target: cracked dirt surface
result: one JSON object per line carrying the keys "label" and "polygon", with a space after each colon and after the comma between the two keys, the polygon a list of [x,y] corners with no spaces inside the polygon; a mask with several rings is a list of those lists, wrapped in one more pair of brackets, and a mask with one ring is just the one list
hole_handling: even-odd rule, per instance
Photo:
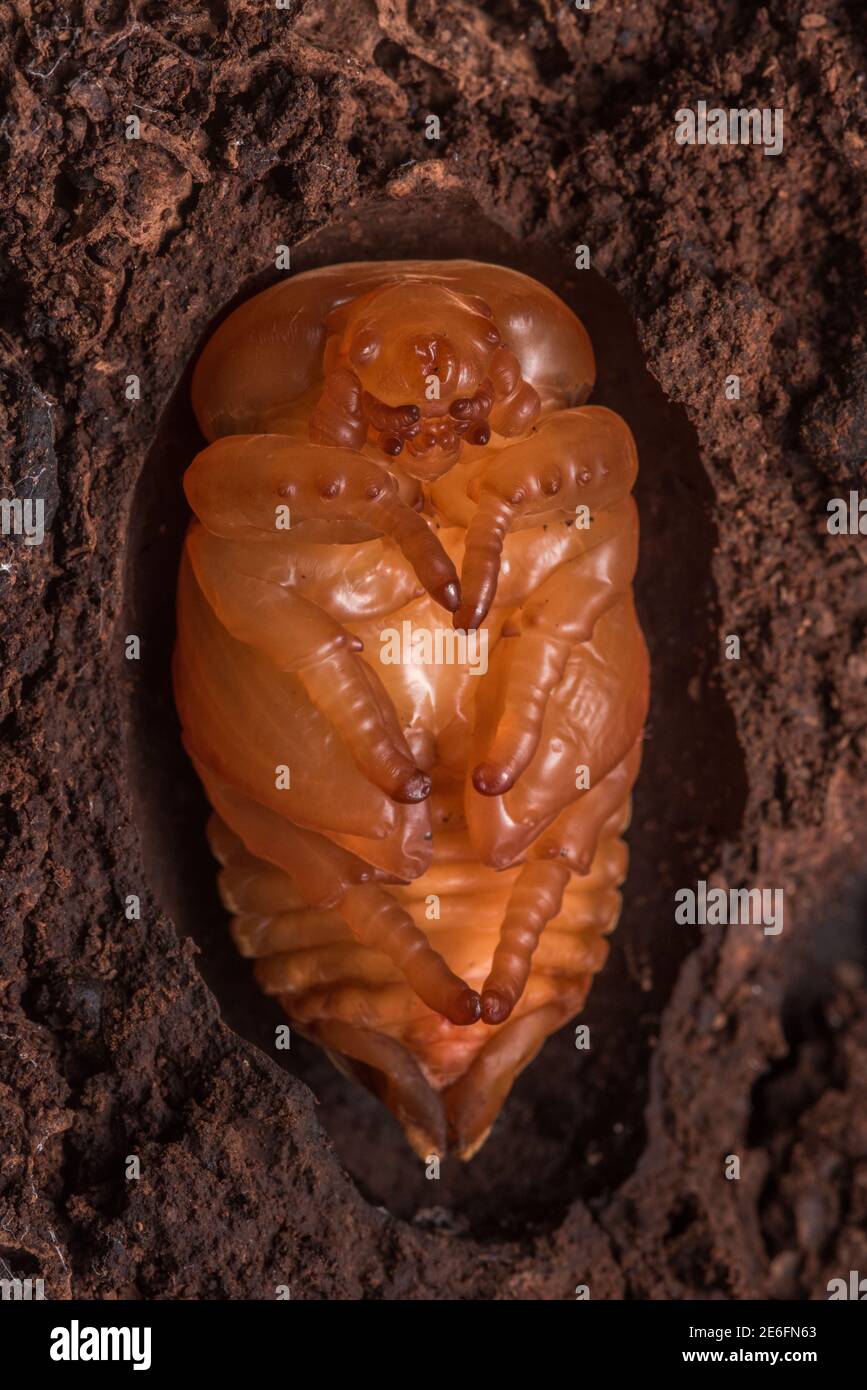
{"label": "cracked dirt surface", "polygon": [[[569,1298],[585,1282],[595,1298],[824,1297],[827,1279],[867,1266],[867,1034],[864,1026],[867,598],[864,537],[828,536],[826,502],[863,484],[867,357],[859,307],[864,291],[864,54],[859,7],[853,3],[594,3],[589,15],[553,0],[298,2],[280,10],[247,0],[181,5],[74,0],[66,7],[10,0],[0,5],[5,174],[0,347],[3,496],[45,500],[45,543],[0,536],[0,830],[4,863],[0,979],[0,1260],[18,1276],[44,1276],[49,1297],[260,1298],[289,1283],[293,1298]],[[591,247],[593,278],[569,282],[601,327],[613,323],[607,387],[644,421],[640,598],[654,666],[654,710],[630,839],[634,866],[610,963],[590,998],[600,1055],[578,1062],[568,1035],[552,1042],[521,1080],[481,1176],[448,1173],[434,1196],[378,1110],[305,1050],[279,1064],[241,963],[211,941],[222,929],[205,894],[200,807],[178,757],[160,669],[172,637],[166,607],[189,422],[176,388],[210,324],[239,294],[272,280],[275,246],[298,248],[298,262],[338,258],[379,234],[381,249],[490,245],[495,256],[537,255],[568,280],[577,243]],[[784,934],[675,928],[664,903],[702,872],[722,883],[783,886],[788,906]],[[674,145],[674,110],[698,101],[785,109],[785,152]],[[177,831],[193,891],[158,852]],[[124,635],[143,632],[142,663],[124,661]],[[741,635],[741,660],[723,660],[722,638]],[[741,1157],[741,1182],[723,1180],[727,1154]],[[126,895],[141,896],[141,921],[125,920]],[[127,1154],[141,1157],[142,1179],[125,1180]],[[424,139],[427,114],[440,115],[441,139]],[[741,376],[741,400],[725,399],[728,374]],[[141,378],[141,400],[125,399],[127,376]],[[125,139],[128,116],[140,117],[140,140]]]}

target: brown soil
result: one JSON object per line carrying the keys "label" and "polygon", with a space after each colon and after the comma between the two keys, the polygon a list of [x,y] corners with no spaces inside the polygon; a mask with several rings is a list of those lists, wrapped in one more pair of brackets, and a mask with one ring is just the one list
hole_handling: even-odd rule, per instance
{"label": "brown soil", "polygon": [[[828,1279],[867,1267],[867,1028],[865,1021],[867,571],[863,537],[828,536],[826,503],[863,483],[867,356],[862,330],[865,144],[860,6],[831,0],[769,4],[593,0],[589,15],[556,0],[311,0],[280,11],[254,0],[216,0],[194,6],[83,0],[65,7],[15,0],[0,7],[5,93],[0,139],[7,160],[1,341],[4,495],[44,499],[49,530],[42,546],[0,537],[3,892],[0,964],[0,1272],[44,1277],[50,1297],[267,1298],[288,1283],[294,1298],[570,1298],[583,1282],[595,1298],[823,1298]],[[188,365],[218,316],[272,279],[277,244],[292,246],[293,270],[346,258],[470,256],[511,263],[549,281],[586,319],[600,363],[596,400],[622,412],[638,438],[643,548],[636,590],[653,663],[653,706],[630,838],[633,861],[611,960],[590,995],[590,1053],[565,1029],[522,1076],[488,1145],[474,1162],[429,1181],[386,1112],[301,1040],[274,1051],[275,1013],[231,948],[203,835],[205,802],[180,750],[168,679],[175,569],[186,514],[179,479],[199,440],[187,404]],[[675,927],[672,894],[701,878],[785,889],[786,929]],[[703,98],[713,105],[784,107],[785,151],[675,145],[674,110]],[[590,245],[593,270],[573,269],[577,244]],[[724,635],[740,635],[741,660],[724,659]],[[141,897],[141,921],[125,920],[126,895]],[[128,633],[142,637],[140,661],[123,656]],[[425,140],[426,114],[440,115],[441,139]],[[741,1181],[725,1180],[726,1155],[741,1158]],[[126,116],[141,117],[141,140],[124,138]],[[741,376],[741,400],[724,396],[729,374]],[[141,377],[141,400],[124,399],[131,374]]]}

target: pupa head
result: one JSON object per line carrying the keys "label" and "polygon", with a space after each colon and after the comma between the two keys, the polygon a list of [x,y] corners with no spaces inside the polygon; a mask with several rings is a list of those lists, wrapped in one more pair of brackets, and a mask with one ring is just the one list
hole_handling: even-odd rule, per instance
{"label": "pupa head", "polygon": [[350,374],[358,389],[355,407],[365,424],[364,437],[391,459],[401,456],[401,469],[419,480],[430,481],[442,475],[460,456],[464,443],[486,445],[491,433],[488,417],[495,398],[489,377],[490,360],[502,343],[489,307],[478,297],[460,294],[436,282],[420,280],[384,287],[335,310],[326,323],[331,338],[326,356],[326,372],[340,370]]}

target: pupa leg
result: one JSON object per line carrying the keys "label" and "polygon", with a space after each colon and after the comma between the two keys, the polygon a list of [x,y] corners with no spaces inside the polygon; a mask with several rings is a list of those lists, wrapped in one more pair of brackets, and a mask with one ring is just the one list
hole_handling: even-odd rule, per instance
{"label": "pupa leg", "polygon": [[570,870],[557,862],[529,862],[523,866],[510,894],[489,974],[482,988],[481,1011],[483,1021],[490,1024],[501,1024],[507,1019],[521,997],[529,977],[533,953],[544,928],[560,911],[564,890],[570,878]]}
{"label": "pupa leg", "polygon": [[593,976],[588,974],[556,1004],[549,1004],[508,1022],[494,1032],[465,1075],[445,1092],[445,1105],[451,1140],[461,1159],[469,1160],[483,1144],[518,1074],[533,1060],[548,1036],[581,1007]]}
{"label": "pupa leg", "polygon": [[361,407],[362,389],[356,374],[345,367],[326,373],[321,397],[314,408],[309,421],[309,439],[316,444],[349,448],[355,450],[361,449],[367,437],[367,424]]}
{"label": "pupa leg", "polygon": [[[414,876],[399,865],[408,853],[416,860],[428,815],[424,802],[402,806],[364,773],[326,716],[310,700],[298,673],[279,671],[262,653],[238,640],[221,623],[199,587],[185,548],[178,585],[178,643],[174,652],[173,672],[176,700],[187,744],[204,761],[237,788],[292,822],[323,832],[355,849],[350,840],[358,840],[375,855],[370,862],[405,877]],[[327,750],[332,775],[342,792],[337,798],[322,775],[323,749]]]}
{"label": "pupa leg", "polygon": [[234,544],[212,535],[201,526],[193,525],[187,539],[188,553],[200,588],[223,626],[236,638],[261,650],[280,670],[297,672],[311,700],[334,725],[358,765],[375,785],[402,804],[423,800],[430,792],[430,779],[413,762],[387,695],[358,653],[362,643],[319,607],[288,586],[281,586],[241,572],[234,567]]}
{"label": "pupa leg", "polygon": [[637,455],[634,440],[626,423],[612,411],[602,407],[583,407],[547,417],[533,435],[500,452],[470,489],[478,494],[478,506],[467,532],[461,582],[462,601],[453,621],[457,628],[476,628],[486,617],[495,594],[505,536],[518,521],[541,525],[574,516],[577,506],[586,505],[591,511],[607,509],[630,493],[637,473]]}
{"label": "pupa leg", "polygon": [[594,787],[590,789],[572,806],[566,809],[543,834],[532,848],[533,858],[541,861],[554,859],[565,864],[579,875],[587,874],[591,868],[602,831],[609,819],[626,801],[638,775],[642,751],[642,741],[640,737],[625,758]]}
{"label": "pupa leg", "polygon": [[[465,809],[471,842],[481,861],[502,869],[524,857],[532,844],[560,814],[595,787],[627,756],[640,734],[647,712],[647,655],[628,592],[600,617],[591,640],[572,648],[563,678],[547,700],[541,736],[530,763],[503,795],[481,795],[468,777],[465,789]],[[486,681],[493,677],[492,698],[496,699],[500,645],[495,650]],[[480,711],[481,722],[476,726],[481,737],[488,716]]]}
{"label": "pupa leg", "polygon": [[193,763],[220,818],[236,833],[251,852],[288,870],[310,906],[336,907],[357,941],[383,952],[401,972],[409,985],[425,1004],[457,1025],[471,1024],[480,1017],[479,995],[453,973],[410,916],[385,889],[371,882],[358,882],[365,870],[360,861],[322,835],[300,829],[237,791],[194,756]]}
{"label": "pupa leg", "polygon": [[[505,638],[508,667],[504,689],[496,705],[502,712],[491,732],[482,760],[473,770],[473,785],[483,795],[499,795],[508,790],[528,766],[538,746],[549,697],[563,677],[569,656],[576,644],[590,640],[598,620],[632,581],[637,559],[638,530],[634,500],[630,497],[609,510],[605,518],[615,523],[617,529],[604,542],[562,566],[544,582],[518,615],[519,636]],[[488,715],[484,698],[479,712]]]}
{"label": "pupa leg", "polygon": [[314,1020],[323,1014],[346,1017],[346,995],[364,990],[367,995],[360,1021],[371,1024],[388,1019],[391,1004],[398,997],[402,1010],[412,998],[459,1027],[476,1022],[480,1012],[479,995],[454,973],[409,916],[386,889],[376,885],[349,889],[335,909],[357,944],[348,946],[339,940],[314,943],[314,950],[284,951],[279,946],[256,968],[258,981],[267,994],[294,996],[294,1008],[299,1016]]}
{"label": "pupa leg", "polygon": [[489,370],[494,398],[491,414],[491,424],[501,435],[508,436],[524,434],[531,428],[538,418],[541,408],[541,403],[538,393],[523,377],[519,360],[514,353],[501,346],[493,355]]}
{"label": "pupa leg", "polygon": [[440,953],[432,948],[423,932],[416,927],[411,917],[386,890],[373,883],[350,888],[338,907],[357,940],[382,951],[397,966],[420,999],[432,1009],[459,1026],[474,1023],[480,1016],[479,995],[450,970]]}
{"label": "pupa leg", "polygon": [[364,455],[345,449],[313,445],[269,435],[223,437],[198,454],[184,476],[185,493],[192,508],[209,532],[228,539],[278,538],[287,525],[294,529],[308,522],[353,521],[393,540],[411,565],[424,589],[448,611],[455,612],[461,593],[455,568],[429,524],[399,497],[396,479]]}
{"label": "pupa leg", "polygon": [[441,1097],[429,1084],[411,1054],[393,1039],[333,1019],[307,1026],[305,1030],[324,1047],[341,1070],[345,1069],[381,1099],[398,1119],[414,1151],[422,1159],[445,1155],[447,1144],[445,1117]]}
{"label": "pupa leg", "polygon": [[575,647],[571,654],[564,679],[552,695],[537,752],[526,771],[505,796],[512,814],[519,822],[546,809],[550,820],[576,800],[586,796],[626,757],[640,735],[646,716],[646,651],[627,595],[602,618],[592,641]]}

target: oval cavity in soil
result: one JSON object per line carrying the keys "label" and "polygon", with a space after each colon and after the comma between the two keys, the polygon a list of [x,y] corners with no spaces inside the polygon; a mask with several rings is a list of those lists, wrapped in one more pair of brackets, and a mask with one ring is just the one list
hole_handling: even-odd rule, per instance
{"label": "oval cavity in soil", "polygon": [[[578,1022],[590,1025],[590,1050],[577,1051],[572,1025],[552,1037],[518,1080],[485,1147],[468,1165],[449,1159],[434,1186],[406,1144],[396,1122],[375,1098],[337,1072],[322,1052],[294,1034],[290,1052],[274,1051],[275,1026],[286,1018],[255,984],[251,964],[236,954],[216,888],[216,868],[205,839],[208,804],[180,743],[170,675],[178,560],[189,515],[181,484],[183,472],[203,444],[188,401],[192,363],[178,363],[180,378],[136,487],[127,550],[124,631],[139,633],[145,658],[129,697],[129,780],[150,884],[165,912],[202,950],[197,962],[227,1024],[313,1090],[320,1104],[318,1113],[343,1163],[367,1199],[406,1219],[416,1218],[494,1241],[558,1226],[570,1202],[609,1194],[629,1175],[642,1149],[649,1070],[660,1021],[679,969],[697,937],[674,924],[674,892],[697,882],[723,842],[737,838],[745,795],[745,773],[732,717],[718,681],[721,631],[710,562],[715,542],[711,489],[699,460],[695,434],[681,409],[669,402],[646,369],[632,320],[621,298],[594,271],[573,271],[568,255],[552,247],[517,245],[467,197],[416,195],[355,210],[292,250],[294,272],[347,260],[468,258],[510,265],[546,283],[575,309],[591,334],[599,376],[591,401],[619,411],[633,430],[639,450],[638,503],[643,537],[634,594],[651,657],[651,706],[629,837],[631,863],[611,955]],[[277,273],[248,282],[205,329],[202,344],[230,309],[278,278]]]}

